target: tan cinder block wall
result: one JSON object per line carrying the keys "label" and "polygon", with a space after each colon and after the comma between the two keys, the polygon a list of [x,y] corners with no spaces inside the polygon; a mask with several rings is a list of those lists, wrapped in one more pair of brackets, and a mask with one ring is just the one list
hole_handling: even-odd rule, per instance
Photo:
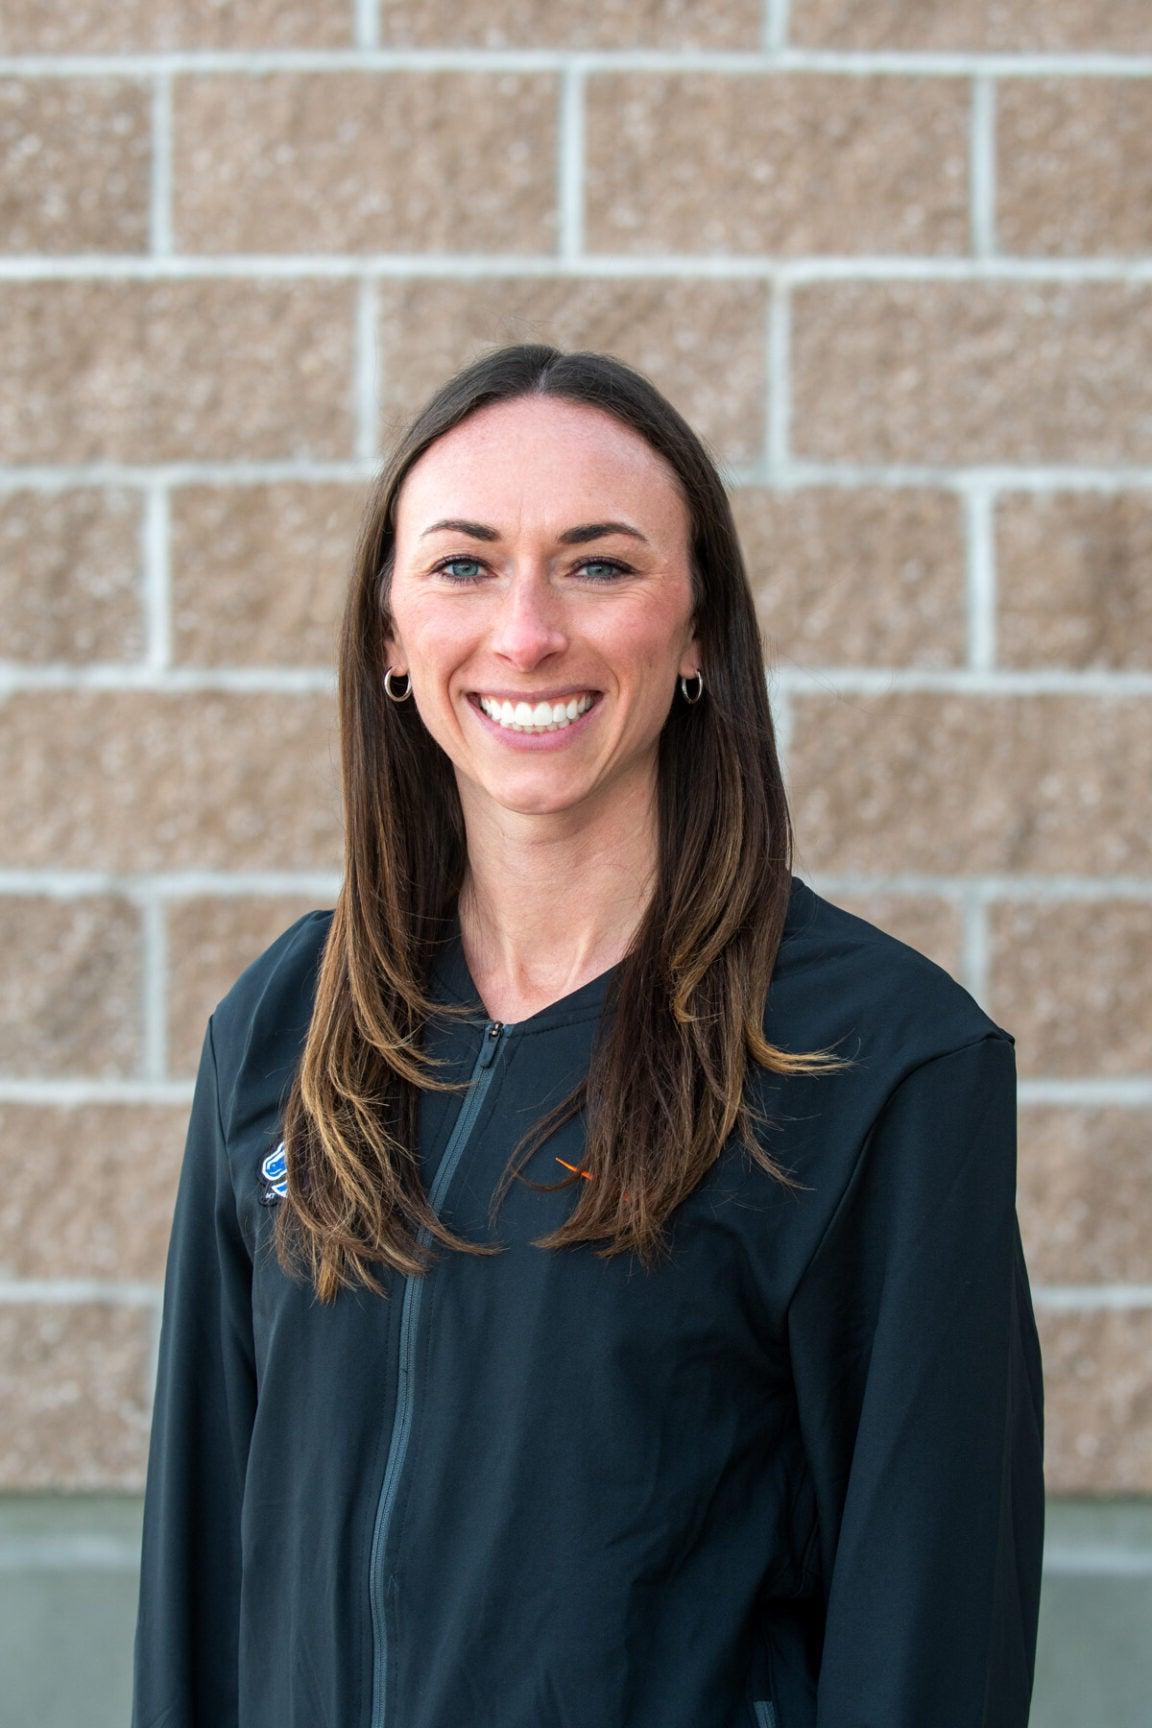
{"label": "tan cinder block wall", "polygon": [[1016,1035],[1021,1081],[1020,1208],[1047,1365],[1048,1484],[1054,1493],[1152,1493],[1152,859],[1152,7],[1140,0],[754,0],[581,0],[560,8],[540,0],[249,0],[82,0],[64,8],[13,0],[0,27],[0,607],[0,938],[0,1407],[0,1484],[13,1491],[142,1487],[163,1262],[198,1044],[207,1014],[241,968],[300,911],[333,902],[341,863],[333,673],[336,620],[365,489],[401,416],[480,346],[527,337],[608,349],[647,369],[711,442],[729,481],[755,580],[806,879],[938,958]]}

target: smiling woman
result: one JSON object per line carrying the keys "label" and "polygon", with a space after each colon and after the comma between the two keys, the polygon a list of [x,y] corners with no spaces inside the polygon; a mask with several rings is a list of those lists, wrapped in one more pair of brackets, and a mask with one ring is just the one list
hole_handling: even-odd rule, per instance
{"label": "smiling woman", "polygon": [[724,486],[698,436],[646,378],[612,357],[525,344],[489,354],[445,384],[406,431],[368,500],[343,624],[339,672],[346,871],[336,905],[300,918],[240,976],[208,1021],[172,1229],[145,1508],[132,1728],[849,1728],[1024,1728],[1032,1684],[1043,1525],[1041,1362],[1015,1211],[1014,1039],[932,961],[817,894],[791,872],[792,836],[752,595]]}
{"label": "smiling woman", "polygon": [[[346,878],[318,985],[318,1010],[284,1119],[300,1180],[278,1219],[276,1245],[286,1270],[302,1250],[321,1301],[352,1277],[375,1288],[367,1260],[381,1260],[409,1273],[425,1262],[421,1232],[459,1253],[490,1254],[489,1245],[463,1241],[404,1183],[346,1229],[350,1191],[363,1197],[361,1128],[345,1142],[338,1126],[348,1106],[330,1060],[349,1003],[401,1114],[438,1085],[415,1034],[433,1009],[425,994],[433,954],[457,925],[480,1003],[493,1022],[519,1023],[612,970],[624,1015],[608,1017],[592,1075],[536,1127],[545,1140],[594,1093],[585,1163],[601,1175],[542,1246],[606,1241],[608,1254],[632,1251],[648,1266],[663,1252],[662,1227],[733,1134],[766,1172],[788,1185],[757,1127],[753,1070],[797,1074],[844,1066],[837,1055],[773,1047],[764,1034],[765,1001],[791,893],[791,831],[765,684],[763,647],[729,504],[714,467],[692,429],[641,375],[610,357],[526,346],[494,354],[448,382],[407,431],[368,503],[341,643],[341,706],[345,744]],[[367,1113],[362,1132],[383,1167],[400,1157],[382,1112]]]}

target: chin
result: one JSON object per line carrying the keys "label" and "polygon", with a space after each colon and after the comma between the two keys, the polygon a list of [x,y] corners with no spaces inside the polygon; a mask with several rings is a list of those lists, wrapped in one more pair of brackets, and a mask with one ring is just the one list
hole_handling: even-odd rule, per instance
{"label": "chin", "polygon": [[480,788],[491,801],[507,811],[523,815],[537,815],[556,814],[575,807],[583,801],[588,788],[571,783],[566,786],[541,784],[535,787],[492,784],[480,781]]}

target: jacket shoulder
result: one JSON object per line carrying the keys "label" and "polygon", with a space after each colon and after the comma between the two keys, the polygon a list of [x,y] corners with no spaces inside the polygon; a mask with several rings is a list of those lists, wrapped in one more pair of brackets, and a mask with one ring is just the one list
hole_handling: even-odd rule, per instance
{"label": "jacket shoulder", "polygon": [[317,974],[333,916],[333,908],[308,911],[288,926],[241,971],[212,1011],[211,1020],[225,1122],[244,1110],[246,1092],[262,1092],[289,1076],[303,1046],[311,1018]]}
{"label": "jacket shoulder", "polygon": [[780,955],[778,975],[769,994],[769,1016],[776,996],[777,1006],[811,1045],[836,1042],[836,1052],[887,1073],[893,1083],[919,1063],[992,1037],[1014,1044],[1015,1039],[944,966],[876,924],[821,895],[797,878]]}

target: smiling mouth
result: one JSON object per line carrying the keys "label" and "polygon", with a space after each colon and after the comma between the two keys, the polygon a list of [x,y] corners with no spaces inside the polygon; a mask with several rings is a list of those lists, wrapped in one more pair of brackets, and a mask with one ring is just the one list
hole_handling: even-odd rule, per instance
{"label": "smiling mouth", "polygon": [[600,700],[602,692],[589,691],[566,699],[533,703],[523,700],[514,703],[511,699],[490,698],[478,693],[469,693],[468,700],[481,710],[492,721],[510,731],[534,734],[565,729],[577,720]]}

